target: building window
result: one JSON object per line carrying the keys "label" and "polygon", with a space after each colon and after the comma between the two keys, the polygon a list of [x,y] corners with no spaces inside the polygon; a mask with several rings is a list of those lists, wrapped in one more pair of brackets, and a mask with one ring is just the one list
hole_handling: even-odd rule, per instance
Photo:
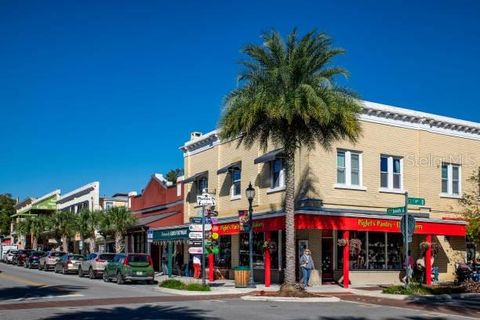
{"label": "building window", "polygon": [[387,156],[380,156],[380,173],[381,177],[380,186],[382,189],[397,190],[403,190],[403,159],[399,157]]}
{"label": "building window", "polygon": [[106,202],[105,207],[106,210],[108,210],[112,208],[113,206],[113,202]]}
{"label": "building window", "polygon": [[453,164],[447,163],[442,163],[441,174],[441,189],[442,194],[457,196],[461,195],[461,169],[460,165]]}
{"label": "building window", "polygon": [[[351,245],[349,250],[350,256],[350,270],[401,270],[403,267],[404,252],[403,251],[403,236],[399,233],[372,232],[350,231],[350,245],[354,240],[356,244],[355,248]],[[337,270],[343,269],[343,255],[341,249],[337,249]],[[337,231],[337,239],[343,239],[343,231]]]}
{"label": "building window", "polygon": [[271,162],[271,189],[283,188],[285,185],[284,174],[284,170],[283,159],[275,159],[275,160]]}
{"label": "building window", "polygon": [[221,268],[231,268],[231,238],[230,234],[225,236],[220,236],[218,241],[219,247],[219,252],[215,257],[215,265]]}
{"label": "building window", "polygon": [[241,169],[237,168],[234,168],[231,172],[232,185],[231,190],[231,196],[234,197],[240,197],[241,195]]}
{"label": "building window", "polygon": [[341,185],[348,186],[358,187],[362,186],[362,154],[358,152],[339,150],[337,152],[337,185]]}
{"label": "building window", "polygon": [[[255,268],[260,268],[264,266],[264,251],[263,247],[264,241],[264,232],[253,232],[253,264]],[[240,266],[249,266],[249,242],[248,233],[241,233],[240,235],[239,258]]]}
{"label": "building window", "polygon": [[197,180],[197,194],[202,194],[204,190],[208,190],[208,178],[206,177],[204,177]]}

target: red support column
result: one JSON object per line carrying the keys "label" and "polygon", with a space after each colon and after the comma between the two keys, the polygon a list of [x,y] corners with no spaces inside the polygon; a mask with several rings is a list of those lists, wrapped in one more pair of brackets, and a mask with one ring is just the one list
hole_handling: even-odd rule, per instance
{"label": "red support column", "polygon": [[430,235],[426,235],[426,241],[429,245],[426,251],[424,256],[425,262],[425,281],[426,285],[431,285],[432,280],[431,276],[432,272],[432,265],[431,263],[432,251],[431,247],[432,243],[432,236]]}
{"label": "red support column", "polygon": [[349,286],[349,231],[345,230],[344,232],[343,230],[343,239],[347,239],[347,243],[343,248],[343,280],[344,288],[348,288]]}
{"label": "red support column", "polygon": [[[265,272],[264,276],[265,280],[265,287],[270,287],[271,281],[271,257],[270,250],[271,249],[267,248],[265,250],[265,261],[264,268],[265,266],[264,272]],[[269,232],[265,232],[265,241],[270,241],[271,239],[271,233]]]}
{"label": "red support column", "polygon": [[214,281],[214,257],[213,253],[210,253],[208,256],[208,269],[209,267],[208,278],[211,283],[212,282]]}

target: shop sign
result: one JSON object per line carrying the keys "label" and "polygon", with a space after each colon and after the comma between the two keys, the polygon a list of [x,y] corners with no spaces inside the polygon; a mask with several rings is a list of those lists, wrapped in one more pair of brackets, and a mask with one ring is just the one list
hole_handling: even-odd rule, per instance
{"label": "shop sign", "polygon": [[[202,224],[192,224],[190,225],[189,226],[189,231],[197,232],[201,232],[202,230]],[[210,224],[205,224],[205,231],[209,231],[212,230],[212,225]]]}
{"label": "shop sign", "polygon": [[56,203],[56,198],[53,196],[40,202],[32,205],[32,209],[49,210],[54,210],[57,208]]}
{"label": "shop sign", "polygon": [[147,230],[147,242],[149,243],[153,242],[153,230]]}
{"label": "shop sign", "polygon": [[171,229],[161,230],[154,230],[153,235],[153,240],[157,241],[174,240],[188,239],[188,228],[184,227],[184,228]]}
{"label": "shop sign", "polygon": [[196,247],[201,247],[202,245],[202,240],[189,240],[188,243],[189,246]]}
{"label": "shop sign", "polygon": [[215,206],[216,204],[215,197],[210,194],[206,193],[197,196],[197,205],[200,206]]}
{"label": "shop sign", "polygon": [[189,234],[188,235],[190,239],[202,239],[203,237],[203,232],[189,232]]}
{"label": "shop sign", "polygon": [[203,249],[200,245],[200,247],[189,247],[188,251],[190,255],[191,254],[203,254]]}

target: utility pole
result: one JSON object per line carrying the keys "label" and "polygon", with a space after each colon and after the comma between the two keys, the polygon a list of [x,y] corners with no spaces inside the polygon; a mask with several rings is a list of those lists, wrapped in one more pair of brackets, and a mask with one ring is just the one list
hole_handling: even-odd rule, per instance
{"label": "utility pole", "polygon": [[408,287],[409,283],[409,258],[408,249],[409,251],[408,236],[409,232],[408,227],[408,192],[405,192],[405,211],[404,224],[405,222],[404,229],[405,230],[404,237],[405,258],[405,268],[406,274],[405,287]]}

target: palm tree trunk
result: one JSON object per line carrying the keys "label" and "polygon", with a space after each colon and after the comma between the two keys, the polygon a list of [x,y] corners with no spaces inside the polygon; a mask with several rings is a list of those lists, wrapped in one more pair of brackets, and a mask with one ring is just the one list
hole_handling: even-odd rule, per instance
{"label": "palm tree trunk", "polygon": [[124,248],[123,240],[123,234],[120,232],[116,232],[115,235],[115,247],[116,253],[120,253],[122,252]]}
{"label": "palm tree trunk", "polygon": [[95,243],[95,238],[92,234],[89,238],[89,249],[90,253],[95,252],[96,252]]}
{"label": "palm tree trunk", "polygon": [[32,249],[36,250],[37,248],[37,238],[34,233],[31,233],[31,238],[32,246],[31,250]]}
{"label": "palm tree trunk", "polygon": [[62,249],[64,252],[68,252],[68,243],[67,241],[68,239],[66,235],[63,235],[62,238]]}
{"label": "palm tree trunk", "polygon": [[284,286],[292,288],[296,284],[295,273],[296,260],[295,243],[295,233],[294,210],[295,202],[294,198],[295,186],[295,148],[292,146],[285,145],[285,182],[286,186],[285,199],[286,223],[285,229],[286,231],[286,265],[284,282]]}

